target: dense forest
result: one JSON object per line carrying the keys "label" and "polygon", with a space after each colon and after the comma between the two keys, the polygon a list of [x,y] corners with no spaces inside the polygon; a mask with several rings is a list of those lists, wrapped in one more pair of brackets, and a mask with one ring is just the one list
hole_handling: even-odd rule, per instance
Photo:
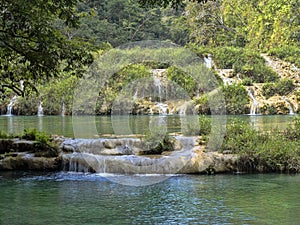
{"label": "dense forest", "polygon": [[[0,86],[1,104],[1,114],[5,114],[10,100],[17,95],[18,99],[14,104],[14,114],[35,115],[38,102],[42,101],[45,114],[60,114],[62,105],[66,105],[66,114],[72,114],[73,92],[79,80],[92,62],[111,49],[133,41],[151,40],[168,41],[189,49],[202,58],[212,55],[214,63],[211,73],[219,79],[226,101],[227,112],[231,114],[244,114],[249,112],[251,99],[247,95],[247,90],[251,90],[263,102],[260,108],[262,113],[269,114],[288,113],[288,107],[283,100],[283,96],[287,96],[288,103],[293,105],[294,112],[299,110],[298,104],[300,97],[298,73],[300,65],[300,2],[296,0],[252,0],[246,1],[232,0],[166,1],[98,0],[46,1],[25,2],[17,0],[13,5],[10,1],[1,1],[0,55],[1,77]],[[113,99],[122,84],[130,82],[129,75],[142,71],[146,77],[149,70],[155,68],[167,69],[167,77],[189,86],[187,90],[198,109],[199,113],[210,114],[206,94],[199,96],[188,76],[169,65],[157,66],[158,62],[139,65],[130,65],[119,72],[118,84],[112,83],[111,92],[116,92],[108,94],[108,90],[98,90]],[[233,85],[225,85],[221,78],[224,71],[224,77],[236,81]],[[287,75],[275,70],[274,62],[279,63],[283,70],[288,69]],[[103,114],[109,113],[109,109],[105,112],[100,111],[101,106],[96,113]],[[271,57],[269,66],[266,58]]]}

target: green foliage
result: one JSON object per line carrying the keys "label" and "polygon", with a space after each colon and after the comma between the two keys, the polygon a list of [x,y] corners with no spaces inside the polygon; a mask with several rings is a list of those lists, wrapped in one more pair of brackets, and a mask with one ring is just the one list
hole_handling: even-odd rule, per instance
{"label": "green foliage", "polygon": [[227,114],[244,114],[249,111],[247,107],[247,106],[249,102],[248,95],[246,90],[245,87],[240,84],[234,84],[232,85],[223,86],[222,88],[222,92],[223,92],[226,103],[226,108]]}
{"label": "green foliage", "polygon": [[[0,92],[5,92],[10,89],[20,96],[25,96],[28,90],[36,90],[36,84],[45,80],[51,77],[57,77],[61,71],[71,71],[78,75],[82,74],[84,67],[92,62],[92,57],[88,51],[89,46],[77,39],[69,39],[59,30],[53,26],[56,21],[62,21],[66,27],[77,27],[79,15],[75,10],[79,0],[62,1],[56,1],[54,5],[52,1],[15,1],[12,4],[11,1],[2,1],[1,5],[2,11],[0,18],[0,40],[1,44],[0,51],[0,72],[1,76],[0,85]],[[24,83],[24,91],[20,86],[21,79]]]}
{"label": "green foliage", "polygon": [[231,47],[219,47],[213,49],[213,56],[215,63],[218,68],[225,69],[234,69],[234,74],[240,74],[242,79],[246,79],[251,80],[258,83],[271,82],[278,80],[278,76],[273,70],[266,66],[264,58],[258,53],[250,49]]}
{"label": "green foliage", "polygon": [[196,107],[197,114],[204,114],[208,115],[212,112],[210,112],[210,108],[208,99],[208,95],[206,94],[205,94],[198,97],[193,98],[193,103]]}
{"label": "green foliage", "polygon": [[[183,0],[138,0],[138,3],[145,7],[148,6],[152,7],[155,6],[166,7],[170,5],[175,8],[177,8],[185,4]],[[192,1],[199,2],[205,2],[208,0],[194,0]]]}
{"label": "green foliage", "polygon": [[9,135],[6,133],[2,131],[0,131],[0,139],[5,139],[9,138]]}
{"label": "green foliage", "polygon": [[54,157],[58,156],[58,148],[52,144],[51,139],[50,141],[50,136],[42,132],[40,132],[35,129],[25,129],[24,132],[24,134],[20,137],[27,140],[35,141],[34,146],[34,153],[36,157]]}
{"label": "green foliage", "polygon": [[187,1],[186,11],[187,25],[190,30],[190,37],[193,42],[213,46],[238,46],[242,47],[246,46],[254,50],[267,50],[278,46],[294,44],[298,45],[300,30],[299,26],[300,22],[298,16],[300,12],[300,3],[296,0],[282,0],[278,1],[272,0],[245,1],[235,0],[225,0],[221,1],[209,0],[202,3],[194,3],[191,1]]}
{"label": "green foliage", "polygon": [[42,144],[49,144],[50,142],[50,137],[46,134],[42,132],[40,132],[35,129],[24,129],[24,134],[20,137],[27,140],[36,141],[40,142]]}
{"label": "green foliage", "polygon": [[88,16],[81,18],[81,25],[78,30],[73,30],[70,35],[71,36],[79,37],[86,40],[90,40],[95,46],[99,46],[106,41],[116,47],[133,41],[152,40],[172,40],[172,42],[183,45],[188,42],[188,31],[186,26],[184,26],[185,20],[181,15],[184,9],[179,7],[177,11],[169,7],[161,8],[155,5],[157,7],[142,7],[138,2],[130,0],[104,0],[100,1],[91,1],[85,2],[79,5],[79,10]]}
{"label": "green foliage", "polygon": [[286,61],[292,63],[293,63],[298,67],[300,67],[300,56],[299,58],[300,52],[300,48],[296,46],[290,45],[284,45],[286,46],[272,48],[268,53],[271,55]]}
{"label": "green foliage", "polygon": [[240,170],[271,172],[296,172],[300,171],[300,159],[299,155],[300,151],[299,144],[299,125],[299,121],[295,121],[295,126],[289,128],[283,133],[276,130],[271,131],[268,133],[259,132],[247,123],[239,120],[232,120],[227,126],[227,130],[225,138],[220,151],[229,151],[238,154],[240,158],[238,164]]}
{"label": "green foliage", "polygon": [[199,122],[200,128],[199,135],[206,135],[210,134],[211,130],[211,118],[203,115],[200,115],[199,118]]}
{"label": "green foliage", "polygon": [[156,132],[150,132],[145,135],[143,150],[139,152],[141,153],[140,154],[148,155],[155,154],[160,154],[165,151],[172,151],[174,150],[173,143],[175,140],[175,139],[171,137],[167,134],[168,135],[163,134],[158,130],[154,131]]}
{"label": "green foliage", "polygon": [[194,78],[187,74],[183,71],[174,66],[172,66],[168,68],[167,73],[167,78],[176,83],[186,91],[190,97],[193,97],[195,95],[197,87],[196,83]]}
{"label": "green foliage", "polygon": [[243,86],[252,86],[253,84],[253,80],[251,78],[247,77],[243,79],[241,83]]}
{"label": "green foliage", "polygon": [[227,69],[231,69],[235,67],[234,65],[238,63],[240,61],[244,51],[242,48],[228,47],[222,47],[218,48],[214,48],[213,53],[215,63],[218,68]]}
{"label": "green foliage", "polygon": [[292,92],[295,88],[295,85],[292,80],[288,79],[283,79],[275,83],[267,83],[262,86],[262,94],[268,98],[269,98],[277,94],[281,96],[287,95]]}
{"label": "green foliage", "polygon": [[[147,67],[143,65],[139,64],[133,64],[127,66],[118,72],[116,73],[107,81],[105,86],[100,90],[99,97],[96,108],[96,113],[101,114],[109,114],[113,103],[116,98],[122,89],[123,88],[130,84],[131,81],[134,81],[140,78],[149,77],[150,77],[150,69]],[[107,108],[103,109],[103,107],[105,104]],[[133,93],[129,96],[131,97],[135,94]]]}

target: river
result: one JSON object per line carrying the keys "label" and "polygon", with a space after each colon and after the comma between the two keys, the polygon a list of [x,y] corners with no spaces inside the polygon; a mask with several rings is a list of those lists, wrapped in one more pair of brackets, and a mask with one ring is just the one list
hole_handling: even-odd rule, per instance
{"label": "river", "polygon": [[[227,174],[219,174],[214,176],[198,175],[166,175],[162,178],[154,177],[163,175],[130,175],[77,173],[65,172],[50,173],[40,172],[8,172],[0,171],[0,225],[17,225],[22,224],[31,225],[44,224],[51,225],[76,224],[80,225],[89,224],[214,224],[222,225],[237,224],[299,224],[300,218],[300,175],[278,174],[243,174],[239,175]],[[0,116],[0,129],[5,132],[12,133],[20,133],[26,128],[35,128],[46,133],[62,135],[69,137],[74,136],[71,116],[38,116]],[[230,117],[226,119],[240,118],[250,123],[258,129],[268,130],[276,128],[283,129],[297,116],[244,116]],[[123,119],[130,124],[133,133],[143,133],[144,129],[148,129],[152,117],[138,116]],[[95,117],[98,134],[113,134],[114,130],[110,117]],[[179,118],[175,116],[167,116],[165,121],[169,132],[180,132]],[[151,185],[137,186],[139,179],[157,179],[162,181]],[[118,179],[127,180],[128,186],[113,181]],[[82,117],[83,130],[85,125],[85,117]]]}
{"label": "river", "polygon": [[[55,225],[76,224],[81,225],[90,224],[221,224],[298,224],[300,220],[300,197],[299,193],[300,175],[267,174],[251,175],[218,175],[214,176],[198,175],[183,175],[171,176],[162,182],[149,186],[125,186],[111,181],[97,174],[67,173],[39,173],[17,172],[0,172],[0,224],[22,224],[33,225],[40,224]],[[125,178],[135,180],[131,175]]]}
{"label": "river", "polygon": [[[71,116],[0,116],[0,130],[7,133],[20,134],[27,128],[33,128],[51,134],[62,135],[68,137],[74,137],[73,124],[75,120],[77,127],[81,130],[89,130],[91,125],[95,125],[96,129],[95,136],[100,135],[113,134],[125,125],[130,128],[125,130],[126,134],[146,134],[152,122],[163,122],[168,132],[181,132],[182,130],[183,119],[187,120],[188,123],[194,123],[196,116],[189,116],[169,115],[167,116],[119,116],[115,117],[105,116],[100,116],[92,117],[86,116],[78,117],[76,120]],[[252,124],[256,129],[269,130],[276,128],[283,129],[300,115],[294,114],[296,115],[277,115],[255,116],[243,115],[237,116],[215,117],[224,123],[224,119],[228,121],[234,118],[238,118]],[[206,117],[210,118],[212,117],[208,116]]]}

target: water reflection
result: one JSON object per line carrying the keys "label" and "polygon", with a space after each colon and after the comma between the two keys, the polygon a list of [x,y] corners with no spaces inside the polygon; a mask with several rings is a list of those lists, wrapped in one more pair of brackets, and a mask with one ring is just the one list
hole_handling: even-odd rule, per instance
{"label": "water reflection", "polygon": [[[77,128],[76,132],[79,132],[79,136],[85,138],[92,138],[104,135],[115,134],[145,134],[150,131],[155,132],[158,128],[164,133],[168,133],[181,132],[187,134],[192,130],[199,130],[198,116],[194,115],[188,115],[186,116],[178,115],[156,116],[158,115],[144,116],[128,116],[84,116],[78,117],[75,125],[72,116],[44,116],[40,117],[36,116],[0,116],[0,130],[9,133],[20,134],[27,128],[33,128],[51,134],[63,135],[67,137],[74,137],[74,129]],[[296,115],[252,116],[247,115],[233,116],[227,116],[227,123],[237,118],[250,123],[254,127],[259,130],[284,129],[296,118],[300,117]],[[221,132],[226,122],[225,118],[221,116],[207,116],[212,119],[213,126],[216,127],[215,132]]]}

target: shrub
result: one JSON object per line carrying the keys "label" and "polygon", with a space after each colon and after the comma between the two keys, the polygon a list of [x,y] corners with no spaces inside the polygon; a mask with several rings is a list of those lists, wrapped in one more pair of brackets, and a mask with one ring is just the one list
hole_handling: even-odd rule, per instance
{"label": "shrub", "polygon": [[156,154],[160,154],[165,151],[172,151],[174,150],[173,145],[174,139],[167,134],[168,135],[165,135],[163,139],[160,138],[164,135],[162,134],[158,134],[160,133],[158,130],[157,132],[151,133],[147,133],[145,136],[143,150],[139,152],[139,153],[143,155]]}
{"label": "shrub", "polygon": [[52,145],[49,135],[46,134],[42,132],[40,132],[35,129],[25,129],[24,132],[24,134],[20,137],[27,140],[36,141],[34,144],[34,153],[36,157],[54,157],[58,156],[58,148]]}
{"label": "shrub", "polygon": [[278,82],[274,83],[268,83],[263,85],[262,88],[262,94],[268,98],[277,94],[282,96],[287,95],[295,89],[295,85],[292,80],[288,79],[283,79]]}
{"label": "shrub", "polygon": [[222,87],[222,91],[224,95],[226,103],[226,108],[227,114],[243,114],[247,113],[248,109],[247,105],[249,104],[249,100],[247,92],[245,88],[245,87],[240,84],[232,84],[234,85],[230,85],[224,86]]}
{"label": "shrub", "polygon": [[187,74],[183,71],[179,69],[174,66],[170,67],[169,67],[167,71],[167,75],[168,79],[176,83],[187,92],[190,97],[194,96],[196,91],[196,85],[195,81],[191,76]]}
{"label": "shrub", "polygon": [[271,55],[294,64],[298,67],[300,67],[300,57],[299,59],[300,52],[300,48],[297,46],[287,45],[271,49],[268,53]]}
{"label": "shrub", "polygon": [[227,130],[225,138],[220,150],[222,152],[228,150],[239,155],[238,165],[240,169],[248,171],[269,172],[276,172],[280,171],[291,172],[300,172],[300,159],[299,155],[300,149],[299,145],[300,125],[299,120],[294,122],[293,126],[289,128],[284,132],[281,132],[277,130],[273,130],[267,133],[255,130],[252,126],[245,122],[240,120],[232,120],[227,126]]}
{"label": "shrub", "polygon": [[243,79],[241,83],[242,85],[247,86],[252,86],[253,84],[253,80],[251,78],[247,77]]}
{"label": "shrub", "polygon": [[195,98],[193,100],[193,105],[197,106],[196,107],[196,110],[198,114],[207,114],[205,115],[211,114],[210,109],[209,103],[208,100],[208,96],[209,95],[205,94]]}

